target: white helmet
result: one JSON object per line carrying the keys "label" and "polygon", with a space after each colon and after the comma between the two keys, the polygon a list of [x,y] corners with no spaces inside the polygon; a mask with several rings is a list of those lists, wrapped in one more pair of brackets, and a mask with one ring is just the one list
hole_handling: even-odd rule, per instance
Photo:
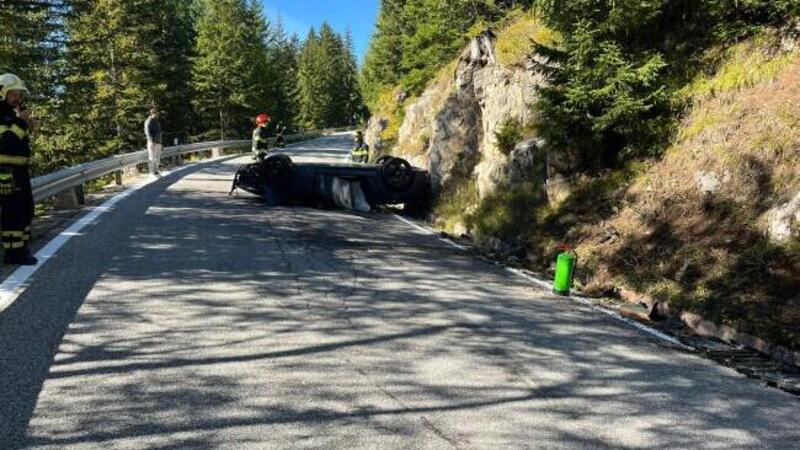
{"label": "white helmet", "polygon": [[12,91],[22,91],[28,93],[29,91],[22,80],[17,76],[11,73],[7,73],[0,76],[0,100],[5,100],[7,92]]}

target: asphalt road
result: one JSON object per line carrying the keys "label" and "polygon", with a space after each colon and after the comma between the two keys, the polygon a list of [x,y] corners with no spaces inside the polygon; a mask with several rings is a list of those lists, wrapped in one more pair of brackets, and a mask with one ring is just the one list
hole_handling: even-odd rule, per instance
{"label": "asphalt road", "polygon": [[[697,357],[672,348],[624,324],[568,300],[559,299],[500,268],[475,259],[385,213],[365,215],[298,208],[267,208],[247,194],[229,198],[230,179],[241,159],[204,164],[164,178],[134,193],[73,239],[33,277],[31,286],[0,317],[0,448],[96,449],[435,448],[720,448],[799,448],[799,400]],[[314,158],[343,158],[351,139],[339,134],[296,147],[292,152]]]}

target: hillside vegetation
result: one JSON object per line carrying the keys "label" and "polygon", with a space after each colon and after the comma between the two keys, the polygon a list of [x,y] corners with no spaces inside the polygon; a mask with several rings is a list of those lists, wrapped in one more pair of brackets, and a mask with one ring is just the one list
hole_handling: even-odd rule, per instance
{"label": "hillside vegetation", "polygon": [[[510,73],[532,72],[543,75],[548,82],[536,86],[538,97],[523,121],[484,121],[478,142],[482,149],[453,156],[456,162],[438,191],[431,219],[446,231],[468,235],[491,252],[515,256],[536,270],[548,272],[560,243],[576,246],[580,259],[579,282],[588,293],[613,296],[620,288],[630,288],[786,346],[800,348],[800,78],[798,2],[777,0],[636,2],[541,0],[537,2],[477,1],[485,13],[464,21],[425,22],[423,33],[450,36],[440,49],[421,73],[405,63],[418,48],[421,30],[403,23],[426,0],[384,1],[377,34],[362,72],[365,98],[380,126],[383,150],[405,155],[423,164],[437,164],[449,148],[440,135],[433,139],[420,119],[420,104],[433,109],[434,124],[451,115],[465,56],[459,54],[470,39],[480,34],[492,36],[498,64]],[[484,189],[479,170],[493,159],[510,166],[523,153],[515,144],[523,145],[534,154],[529,178],[509,180],[495,189]],[[454,2],[447,14],[459,14],[456,6],[474,2]],[[381,78],[382,69],[394,75]]]}
{"label": "hillside vegetation", "polygon": [[[800,194],[800,52],[780,52],[778,40],[764,36],[740,44],[729,50],[720,69],[713,77],[701,76],[682,91],[692,99],[690,110],[680,123],[677,136],[662,157],[628,163],[626,167],[580,178],[572,195],[561,206],[537,208],[537,224],[522,231],[533,253],[551,256],[558,242],[568,242],[576,246],[582,262],[581,279],[589,293],[608,294],[616,287],[631,288],[678,307],[700,312],[710,319],[788,346],[800,347],[800,243],[796,236],[771,240],[770,227],[776,211]],[[547,258],[535,261],[541,270],[548,265]]]}

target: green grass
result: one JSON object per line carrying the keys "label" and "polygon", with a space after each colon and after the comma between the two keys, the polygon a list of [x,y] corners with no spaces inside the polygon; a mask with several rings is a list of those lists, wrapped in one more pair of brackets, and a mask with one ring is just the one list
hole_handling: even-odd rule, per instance
{"label": "green grass", "polygon": [[496,45],[497,55],[500,63],[506,66],[512,66],[522,64],[532,54],[534,47],[534,42],[541,44],[552,44],[559,41],[560,37],[557,33],[543,25],[533,12],[515,11],[509,25],[499,32]]}
{"label": "green grass", "polygon": [[528,235],[538,220],[538,209],[546,203],[546,195],[541,185],[533,182],[527,182],[522,184],[500,188],[494,193],[483,200],[475,212],[467,218],[467,224],[470,229],[474,229],[478,237],[489,237],[494,236],[506,241],[515,241],[520,237]]}
{"label": "green grass", "polygon": [[523,128],[519,120],[513,119],[506,119],[495,132],[495,136],[498,148],[504,155],[509,155],[523,138]]}
{"label": "green grass", "polygon": [[466,224],[468,220],[469,211],[479,203],[476,183],[470,178],[466,177],[462,177],[451,181],[445,188],[439,196],[434,208],[434,213],[437,218],[438,224],[444,231],[453,233],[457,224]]}
{"label": "green grass", "polygon": [[755,85],[760,82],[772,80],[798,56],[798,51],[781,54],[776,54],[780,45],[780,38],[773,33],[765,33],[755,38],[741,43],[723,53],[723,62],[712,75],[703,74],[678,92],[679,98],[694,99],[701,99]]}

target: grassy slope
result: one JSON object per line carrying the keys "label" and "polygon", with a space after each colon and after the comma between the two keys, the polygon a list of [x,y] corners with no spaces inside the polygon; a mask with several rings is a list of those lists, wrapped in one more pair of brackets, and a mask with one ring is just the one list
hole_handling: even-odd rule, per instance
{"label": "grassy slope", "polygon": [[[800,193],[800,52],[781,53],[778,38],[766,34],[724,52],[724,62],[713,76],[701,77],[681,91],[679,100],[691,105],[680,127],[677,139],[662,159],[630,163],[626,168],[580,179],[572,196],[556,209],[543,206],[533,194],[525,197],[525,187],[486,200],[467,220],[480,232],[523,242],[532,256],[530,263],[540,270],[548,270],[561,241],[577,246],[581,262],[580,279],[590,293],[606,294],[616,287],[628,287],[704,314],[708,318],[794,348],[800,348],[800,243],[797,239],[782,246],[769,242],[764,235],[767,211]],[[699,173],[714,174],[720,183],[718,190],[711,194],[701,192],[694,177]]]}
{"label": "grassy slope", "polygon": [[[662,159],[645,171],[626,189],[619,214],[612,217],[606,226],[620,237],[603,245],[596,230],[586,230],[585,253],[595,255],[599,268],[609,279],[702,313],[709,318],[796,348],[800,348],[800,243],[796,240],[783,245],[771,244],[764,235],[768,210],[788,201],[800,191],[800,52],[777,54],[778,41],[767,35],[739,45],[728,52],[727,60],[714,77],[701,77],[682,92],[692,100],[692,108],[682,124],[677,140]],[[715,175],[720,184],[713,194],[701,192],[694,177],[701,172]]]}
{"label": "grassy slope", "polygon": [[[465,225],[479,237],[495,236],[526,248],[530,267],[545,272],[551,269],[559,244],[566,242],[576,247],[580,257],[579,282],[589,294],[607,294],[620,287],[634,289],[701,313],[710,319],[765,338],[776,343],[800,349],[800,244],[797,240],[778,246],[764,238],[765,212],[800,192],[800,52],[779,52],[780,39],[767,33],[717,54],[718,68],[714,74],[699,77],[680,91],[675,101],[689,106],[677,132],[675,142],[661,159],[630,162],[623,168],[579,179],[571,196],[555,208],[547,206],[538,186],[522,185],[500,190],[496,195],[479,202],[471,173],[456,174],[433,207],[437,226],[451,232]],[[531,15],[512,16],[498,34],[498,54],[503,65],[517,65],[530,51],[529,35],[545,41],[558,38],[540,27]],[[402,106],[395,101],[397,93],[386,93],[382,113],[391,119],[385,137],[394,141],[403,119]],[[714,173],[721,183],[718,191],[710,195],[701,192],[694,176],[700,172]],[[439,83],[453,72],[448,65],[431,84]]]}

